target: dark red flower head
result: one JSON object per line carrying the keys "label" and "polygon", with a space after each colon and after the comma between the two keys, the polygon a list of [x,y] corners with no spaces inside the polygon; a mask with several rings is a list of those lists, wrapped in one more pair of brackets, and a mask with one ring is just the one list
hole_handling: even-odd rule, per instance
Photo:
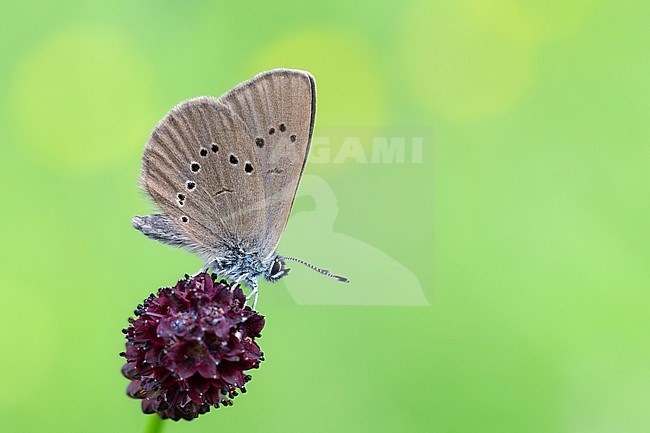
{"label": "dark red flower head", "polygon": [[161,418],[182,419],[193,419],[215,407],[232,405],[232,399],[238,394],[237,389],[246,393],[245,384],[251,377],[243,372],[258,367],[264,356],[255,341],[265,324],[264,317],[245,305],[245,297],[241,288],[229,285],[225,280],[216,281],[216,276],[202,273],[193,278],[187,277],[177,283],[175,287],[161,288],[157,295],[151,294],[135,311],[136,319],[130,318],[131,326],[122,331],[126,334],[126,351],[120,354],[128,360],[122,369],[123,376],[131,380],[126,393],[133,398],[142,399],[142,410],[146,413],[157,413]]}

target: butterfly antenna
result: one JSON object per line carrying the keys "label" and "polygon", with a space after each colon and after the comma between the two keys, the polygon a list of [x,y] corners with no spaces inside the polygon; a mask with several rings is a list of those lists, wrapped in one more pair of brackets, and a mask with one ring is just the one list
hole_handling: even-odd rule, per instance
{"label": "butterfly antenna", "polygon": [[282,256],[282,259],[294,261],[302,264],[306,266],[311,269],[336,280],[340,282],[349,283],[349,279],[345,277],[333,274],[328,270],[320,268],[300,259],[292,257]]}

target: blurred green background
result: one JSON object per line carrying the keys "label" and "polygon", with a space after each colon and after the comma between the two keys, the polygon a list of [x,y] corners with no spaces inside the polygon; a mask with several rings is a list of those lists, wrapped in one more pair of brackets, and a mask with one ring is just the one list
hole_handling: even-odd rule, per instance
{"label": "blurred green background", "polygon": [[[176,102],[199,95],[218,95],[258,72],[275,67],[302,68],[314,73],[319,90],[315,135],[357,130],[368,153],[370,135],[423,136],[422,162],[363,163],[358,158],[307,165],[306,174],[334,193],[330,225],[306,224],[303,234],[290,227],[310,212],[320,218],[318,200],[301,192],[280,249],[351,277],[349,305],[362,303],[355,294],[423,292],[431,306],[306,305],[291,290],[324,293],[341,287],[309,270],[296,268],[282,283],[261,285],[260,310],[268,319],[260,344],[267,358],[235,405],[187,422],[166,425],[166,431],[328,432],[617,433],[650,431],[649,257],[650,71],[650,5],[640,1],[492,1],[306,2],[1,1],[0,5],[0,192],[2,199],[0,282],[2,290],[0,428],[3,432],[139,432],[146,422],[137,402],[124,396],[127,381],[120,376],[123,325],[135,306],[150,292],[200,267],[197,258],[146,239],[130,227],[131,216],[151,209],[136,187],[142,148],[152,127]],[[330,149],[334,155],[341,141],[332,140]],[[399,272],[383,265],[400,263]]]}

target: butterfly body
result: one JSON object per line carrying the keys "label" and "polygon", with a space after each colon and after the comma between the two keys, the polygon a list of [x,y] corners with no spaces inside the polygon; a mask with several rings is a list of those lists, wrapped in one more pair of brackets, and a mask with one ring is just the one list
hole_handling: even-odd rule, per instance
{"label": "butterfly body", "polygon": [[258,277],[262,277],[270,282],[274,282],[287,275],[289,269],[284,267],[284,260],[276,253],[270,257],[262,258],[256,250],[247,250],[239,246],[233,246],[224,257],[219,257],[208,263],[207,267],[214,270],[219,274],[227,278],[237,281],[244,281],[251,287],[256,287]]}

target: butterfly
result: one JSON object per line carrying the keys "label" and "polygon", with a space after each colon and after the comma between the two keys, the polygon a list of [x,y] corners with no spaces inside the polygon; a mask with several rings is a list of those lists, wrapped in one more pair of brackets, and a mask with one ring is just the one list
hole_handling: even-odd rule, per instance
{"label": "butterfly", "polygon": [[287,222],[309,151],[315,119],[315,82],[313,76],[303,70],[275,69],[261,73],[237,86],[218,98],[206,96],[185,100],[170,110],[152,131],[143,152],[140,182],[143,189],[160,209],[161,213],[133,218],[132,225],[147,237],[197,254],[204,260],[204,271],[210,269],[222,277],[247,284],[251,290],[247,300],[254,296],[253,309],[258,301],[258,277],[274,282],[287,275],[286,260],[296,261],[341,282],[350,282],[347,278],[333,274],[299,259],[278,254],[276,248]]}

